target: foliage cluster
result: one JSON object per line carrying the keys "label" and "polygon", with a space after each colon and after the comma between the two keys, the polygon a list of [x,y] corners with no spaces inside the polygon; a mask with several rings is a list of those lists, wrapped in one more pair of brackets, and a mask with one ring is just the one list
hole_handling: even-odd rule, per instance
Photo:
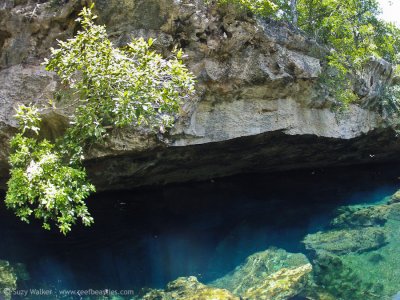
{"label": "foliage cluster", "polygon": [[43,219],[43,228],[50,229],[50,221],[54,220],[63,234],[71,230],[71,226],[79,217],[83,224],[88,226],[93,222],[84,200],[95,188],[88,182],[85,170],[77,163],[71,164],[65,162],[62,153],[62,140],[52,143],[46,139],[38,140],[39,128],[41,119],[37,108],[22,105],[18,107],[16,118],[19,122],[19,133],[14,136],[11,141],[11,153],[9,159],[11,167],[11,177],[8,183],[8,189],[6,197],[6,207],[13,209],[18,217],[25,222],[29,222],[29,218],[32,214],[39,219]]}
{"label": "foliage cluster", "polygon": [[325,82],[334,92],[335,97],[346,104],[357,99],[352,90],[352,83],[348,74],[360,75],[368,61],[372,58],[378,59],[382,58],[397,65],[399,58],[398,54],[400,49],[400,30],[395,26],[379,19],[379,6],[377,0],[352,0],[348,1],[330,0],[299,0],[297,6],[299,14],[298,26],[305,31],[319,42],[331,47],[328,57],[328,65],[333,71],[331,77],[325,77]]}
{"label": "foliage cluster", "polygon": [[217,0],[218,4],[223,5],[233,4],[233,5],[237,6],[237,8],[246,10],[260,16],[269,16],[277,12],[278,8],[279,8],[273,0]]}
{"label": "foliage cluster", "polygon": [[50,141],[40,136],[40,110],[34,106],[19,106],[16,117],[19,122],[19,132],[11,141],[11,152],[9,160],[11,167],[6,203],[7,207],[13,209],[21,220],[28,222],[31,216],[43,220],[43,227],[49,230],[51,221],[55,222],[64,235],[71,230],[71,225],[80,219],[84,225],[90,225],[93,221],[84,200],[96,189],[89,181],[82,163],[85,152],[93,143],[104,142],[111,128],[130,126],[139,126],[163,132],[172,125],[183,101],[194,92],[194,76],[186,69],[181,60],[182,52],[177,50],[169,59],[165,59],[151,50],[152,40],[135,39],[123,49],[116,48],[108,38],[105,27],[93,23],[96,17],[89,8],[83,8],[78,20],[83,28],[75,37],[63,42],[59,40],[59,49],[52,49],[51,58],[45,61],[46,69],[57,73],[65,87],[65,93],[60,96],[73,94],[76,110],[70,118],[70,125],[65,134],[54,141]]}

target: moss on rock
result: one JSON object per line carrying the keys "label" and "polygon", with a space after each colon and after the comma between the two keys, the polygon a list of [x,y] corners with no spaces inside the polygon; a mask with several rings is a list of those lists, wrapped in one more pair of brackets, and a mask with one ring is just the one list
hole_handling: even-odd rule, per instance
{"label": "moss on rock", "polygon": [[284,300],[297,295],[303,290],[309,279],[309,274],[312,270],[312,265],[309,263],[296,268],[283,268],[269,276],[265,279],[260,284],[250,288],[243,294],[243,299],[252,299],[267,300],[271,299],[278,300]]}
{"label": "moss on rock", "polygon": [[4,296],[6,300],[7,299],[11,299],[12,292],[17,288],[17,275],[14,268],[10,264],[8,261],[0,260],[0,296]]}
{"label": "moss on rock", "polygon": [[347,228],[362,227],[377,226],[381,226],[385,224],[392,209],[392,206],[388,205],[380,205],[376,206],[371,206],[364,208],[356,208],[347,206],[341,209],[341,214],[332,220],[331,224],[332,226],[338,228]]}
{"label": "moss on rock", "polygon": [[192,276],[190,277],[181,277],[169,283],[168,284],[165,290],[151,290],[143,296],[143,300],[240,300],[240,298],[232,294],[226,290],[207,286],[199,282],[196,277]]}
{"label": "moss on rock", "polygon": [[244,299],[286,299],[292,296],[300,294],[306,285],[309,278],[308,276],[312,268],[304,254],[296,253],[289,253],[282,249],[271,248],[265,251],[256,253],[248,257],[245,262],[230,273],[223,277],[211,283],[212,286],[227,289],[240,296]]}
{"label": "moss on rock", "polygon": [[367,228],[349,229],[344,229],[332,230],[324,232],[319,232],[307,235],[303,241],[307,250],[317,251],[322,250],[336,254],[345,254],[354,252],[359,253],[379,248],[383,246],[387,243],[387,234],[384,228],[376,227],[365,227]]}

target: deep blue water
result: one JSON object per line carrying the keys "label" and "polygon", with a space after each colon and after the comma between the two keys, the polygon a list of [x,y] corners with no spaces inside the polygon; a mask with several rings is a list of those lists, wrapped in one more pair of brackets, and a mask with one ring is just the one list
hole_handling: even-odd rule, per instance
{"label": "deep blue water", "polygon": [[76,226],[66,238],[56,231],[49,232],[42,230],[39,223],[23,224],[0,204],[0,259],[25,263],[32,279],[24,284],[28,287],[45,287],[75,289],[138,289],[144,287],[161,287],[180,276],[196,275],[204,283],[222,276],[234,268],[252,253],[266,249],[271,246],[279,247],[291,252],[304,252],[301,242],[305,235],[323,229],[340,205],[376,202],[400,189],[400,165],[386,165],[356,166],[345,168],[309,170],[270,174],[248,174],[204,182],[173,185],[162,187],[100,193],[89,199],[88,204],[96,222],[90,229]]}

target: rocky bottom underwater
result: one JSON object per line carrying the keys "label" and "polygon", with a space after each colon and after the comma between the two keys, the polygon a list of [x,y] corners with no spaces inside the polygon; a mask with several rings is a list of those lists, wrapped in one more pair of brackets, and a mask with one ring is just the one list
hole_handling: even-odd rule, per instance
{"label": "rocky bottom underwater", "polygon": [[302,253],[288,253],[284,249],[272,248],[251,255],[239,266],[227,275],[205,285],[199,282],[196,277],[182,277],[169,283],[165,290],[150,290],[141,297],[146,300],[171,299],[210,299],[268,299],[275,300],[296,299],[329,300],[338,299],[369,300],[400,299],[396,294],[400,291],[400,191],[385,199],[380,204],[364,206],[358,205],[344,206],[340,208],[339,213],[325,230],[306,235],[303,242],[308,252],[307,256]]}
{"label": "rocky bottom underwater", "polygon": [[[268,247],[249,256],[231,271],[213,280],[209,277],[204,281],[195,274],[177,278],[166,284],[165,288],[142,288],[133,295],[112,295],[80,296],[63,295],[49,296],[48,299],[103,299],[186,300],[215,300],[222,299],[243,300],[247,299],[296,300],[304,299],[317,300],[370,300],[386,300],[400,299],[400,191],[392,195],[364,203],[360,201],[338,206],[328,215],[330,219],[324,222],[312,221],[319,225],[313,225],[309,222],[307,228],[308,232],[302,231],[296,235],[303,237],[298,246],[299,252],[293,252],[271,245],[272,242],[265,243]],[[23,286],[28,287],[30,278],[29,270],[22,263],[12,263],[2,260],[0,264],[0,299],[47,299],[46,297],[32,294],[18,295],[18,290]],[[225,235],[225,245],[220,245],[227,256],[232,255],[227,251],[237,251],[229,239],[235,239],[235,235],[240,235],[240,229]],[[217,259],[213,264],[219,264]],[[283,213],[282,218],[288,217]]]}

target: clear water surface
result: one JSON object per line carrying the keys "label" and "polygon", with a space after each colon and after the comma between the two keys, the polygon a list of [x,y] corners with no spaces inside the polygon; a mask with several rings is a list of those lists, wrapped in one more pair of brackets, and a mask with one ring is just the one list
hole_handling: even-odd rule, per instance
{"label": "clear water surface", "polygon": [[[76,226],[66,238],[56,231],[43,231],[39,223],[23,224],[0,204],[0,259],[25,263],[32,279],[24,282],[22,288],[89,289],[140,289],[144,287],[161,288],[168,282],[182,276],[194,275],[202,282],[207,283],[224,275],[233,269],[252,253],[274,246],[290,252],[306,252],[302,241],[306,235],[323,229],[333,219],[339,206],[377,203],[400,188],[400,165],[391,164],[297,171],[271,174],[249,174],[197,183],[191,183],[100,193],[89,199],[88,204],[96,222],[90,229]],[[359,254],[357,259],[368,259]]]}

